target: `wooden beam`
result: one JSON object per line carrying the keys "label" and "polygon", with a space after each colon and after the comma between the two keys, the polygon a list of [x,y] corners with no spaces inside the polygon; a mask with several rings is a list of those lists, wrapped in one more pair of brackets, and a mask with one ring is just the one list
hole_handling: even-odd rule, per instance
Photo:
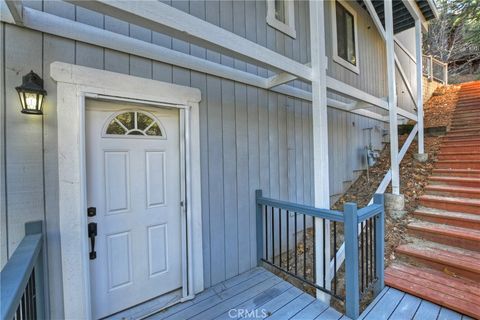
{"label": "wooden beam", "polygon": [[5,2],[14,20],[15,24],[19,25],[23,25],[23,13],[22,15],[23,8],[22,1],[20,0],[5,0]]}
{"label": "wooden beam", "polygon": [[[327,76],[327,88],[341,95],[349,98],[367,103],[367,104],[382,108],[382,109],[389,110],[389,107],[387,101],[369,94],[361,90],[331,77]],[[417,116],[409,111],[399,108],[395,108],[398,115],[417,122]]]}
{"label": "wooden beam", "polygon": [[[312,76],[312,103],[313,149],[313,170],[314,192],[314,206],[318,208],[330,208],[329,175],[328,128],[326,72],[327,63],[326,63],[324,9],[324,4],[322,1],[312,0],[309,2],[310,14],[310,32],[311,54]],[[315,262],[317,266],[325,265],[329,263],[330,259],[330,220],[323,220],[323,224],[324,228],[322,228],[322,219],[315,219],[315,227],[318,233],[315,239]],[[329,269],[316,268],[316,282],[322,286],[324,281],[326,282],[326,289],[330,289],[330,278]],[[330,299],[329,295],[317,289],[317,298],[328,304]]]}
{"label": "wooden beam", "polygon": [[381,36],[384,41],[385,41],[386,37],[385,35],[385,31],[382,24],[374,7],[371,1],[372,0],[364,0],[367,10],[369,13],[375,25],[377,30]]}
{"label": "wooden beam", "polygon": [[403,3],[407,9],[414,20],[420,20],[421,22],[422,27],[426,32],[428,28],[426,20],[419,8],[415,0],[402,0]]}
{"label": "wooden beam", "polygon": [[217,52],[271,69],[283,71],[296,76],[302,79],[310,81],[312,77],[312,69],[302,64],[222,28],[186,13],[171,6],[158,1],[133,1],[111,0],[94,0],[90,1],[74,0],[66,0],[79,6],[87,8],[154,31],[162,33]]}
{"label": "wooden beam", "polygon": [[390,139],[390,152],[392,176],[392,194],[399,195],[400,191],[399,164],[398,153],[398,133],[397,110],[396,80],[395,77],[395,63],[394,40],[393,13],[392,6],[392,0],[384,0],[385,14],[385,21],[386,43],[387,65],[388,100]]}
{"label": "wooden beam", "polygon": [[[294,80],[298,79],[298,77],[294,75],[284,72],[277,74],[267,79],[267,88],[272,88],[282,84],[284,84]],[[306,67],[311,67],[311,63],[310,62],[304,65],[308,66]]]}
{"label": "wooden beam", "polygon": [[418,154],[424,154],[424,128],[423,105],[423,71],[422,62],[423,64],[422,55],[422,29],[420,20],[415,20],[415,42],[416,46],[415,48],[417,64],[416,65],[416,73],[417,95],[416,99],[417,109],[418,141]]}

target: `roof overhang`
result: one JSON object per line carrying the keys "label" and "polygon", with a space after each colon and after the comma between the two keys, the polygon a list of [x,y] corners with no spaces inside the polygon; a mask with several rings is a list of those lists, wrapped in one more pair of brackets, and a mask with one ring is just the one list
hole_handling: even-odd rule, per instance
{"label": "roof overhang", "polygon": [[[415,27],[415,16],[411,14],[414,10],[420,17],[423,23],[438,17],[438,13],[435,5],[434,0],[393,0],[394,33],[396,34],[408,29]],[[384,25],[384,0],[372,0],[372,3],[383,25]],[[363,0],[357,0],[360,5],[366,10],[365,4]]]}

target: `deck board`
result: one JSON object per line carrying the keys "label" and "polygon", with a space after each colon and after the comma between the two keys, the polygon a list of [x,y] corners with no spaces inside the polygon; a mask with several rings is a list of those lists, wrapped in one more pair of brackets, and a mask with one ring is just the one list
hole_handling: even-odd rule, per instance
{"label": "deck board", "polygon": [[[109,319],[161,319],[176,320],[197,319],[201,320],[242,319],[276,319],[311,320],[315,319],[328,320],[350,320],[348,317],[311,296],[270,272],[262,268],[255,268],[240,275],[220,283],[196,295],[194,299],[176,304],[158,312],[152,314],[152,306],[161,301],[161,296],[157,302],[151,301],[113,316]],[[471,319],[455,312],[396,289],[386,287],[363,312],[359,319],[374,320],[469,320]]]}
{"label": "deck board", "polygon": [[199,319],[204,320],[242,318],[236,314],[244,310],[250,313],[250,317],[243,314],[243,318],[256,318],[261,319],[266,317],[270,319],[314,319],[337,320],[344,316],[334,309],[328,306],[287,282],[262,268],[255,268],[238,276],[221,283],[200,293],[192,300],[175,305],[148,317],[147,319]]}
{"label": "deck board", "polygon": [[365,310],[359,319],[363,319],[367,320],[371,319],[400,320],[458,320],[469,319],[468,317],[451,310],[403,292],[393,288],[386,287],[382,292]]}

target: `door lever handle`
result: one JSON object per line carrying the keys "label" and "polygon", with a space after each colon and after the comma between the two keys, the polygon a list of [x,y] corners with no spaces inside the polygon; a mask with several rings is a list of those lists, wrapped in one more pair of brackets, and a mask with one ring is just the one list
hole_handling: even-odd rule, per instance
{"label": "door lever handle", "polygon": [[88,225],[88,236],[90,239],[91,249],[89,254],[89,258],[92,260],[96,259],[95,242],[95,238],[97,235],[97,223],[91,222]]}

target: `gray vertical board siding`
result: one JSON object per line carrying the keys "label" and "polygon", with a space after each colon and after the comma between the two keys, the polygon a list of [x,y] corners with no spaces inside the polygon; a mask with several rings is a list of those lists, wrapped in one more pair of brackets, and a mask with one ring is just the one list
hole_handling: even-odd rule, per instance
{"label": "gray vertical board siding", "polygon": [[9,25],[5,25],[5,55],[5,114],[6,166],[7,204],[8,252],[10,256],[24,236],[24,226],[25,222],[44,219],[44,206],[42,137],[43,123],[43,117],[21,114],[18,96],[15,87],[22,83],[22,76],[32,70],[43,77],[42,59],[41,61],[42,35],[43,34]]}
{"label": "gray vertical board siding", "polygon": [[0,22],[0,66],[1,64],[0,73],[0,123],[0,235],[0,270],[6,264],[8,257],[8,236],[6,203],[7,197],[7,189],[5,175],[5,133],[5,129],[6,119],[5,115],[6,111],[5,96],[5,76],[4,53],[4,44],[5,46],[4,38],[5,24]]}
{"label": "gray vertical board siding", "polygon": [[[384,43],[368,13],[359,6],[356,2],[350,1],[349,5],[353,7],[357,14],[358,42],[358,53],[357,53],[360,72],[359,75],[333,61],[332,56],[332,43],[333,39],[332,34],[332,9],[330,0],[325,2],[326,51],[328,58],[328,67],[327,74],[335,78],[365,91],[373,95],[380,97],[386,96],[386,87],[382,84],[386,83],[386,56]],[[374,49],[377,44],[379,45],[378,51]],[[371,80],[377,78],[375,82]]]}
{"label": "gray vertical board siding", "polygon": [[[55,60],[199,88],[203,92],[200,107],[200,125],[204,275],[206,288],[256,265],[254,190],[260,187],[266,196],[313,205],[313,152],[311,103],[279,94],[120,52],[7,25],[7,30],[6,66],[2,71],[7,77],[5,85],[7,103],[3,108],[7,124],[6,137],[8,227],[9,234],[15,234],[8,245],[11,253],[21,236],[24,222],[43,218],[43,201],[45,201],[51,300],[62,301],[60,241],[59,236],[56,116],[55,109],[56,85],[49,77],[49,64]],[[308,2],[296,1],[297,39],[293,40],[265,24],[266,9],[264,1],[227,2],[209,1],[192,1],[173,4],[178,8],[207,21],[219,25],[260,44],[305,63],[309,61]],[[264,76],[268,74],[266,70],[169,37],[107,16],[102,16],[87,10],[80,10],[69,4],[44,2],[45,11],[177,50]],[[360,124],[368,119],[355,115],[339,115],[340,111],[329,109],[329,116],[334,122],[329,122],[331,179],[331,190],[343,191],[342,180],[354,175],[352,171],[361,167],[362,159],[357,154],[364,142],[359,136],[362,132]],[[20,76],[32,69],[42,71],[48,93],[43,121],[45,149],[42,156],[42,119],[20,115],[15,88],[21,81]],[[62,318],[61,303],[56,303],[51,310],[51,318]],[[296,80],[295,86],[308,89],[310,85]],[[351,146],[344,146],[352,135],[356,139]],[[348,124],[352,118],[358,123],[354,128]],[[36,51],[30,48],[42,48],[43,57]],[[351,158],[352,165],[343,162]],[[225,10],[229,15],[219,15]],[[45,193],[42,187],[45,179]]]}
{"label": "gray vertical board siding", "polygon": [[[222,129],[223,155],[223,172],[225,181],[231,181],[231,183],[224,183],[224,209],[225,223],[224,227],[225,231],[225,263],[226,267],[225,274],[227,279],[238,272],[239,252],[238,231],[237,227],[238,215],[237,201],[238,197],[236,180],[237,174],[236,134],[235,103],[235,82],[228,80],[221,80],[222,114]],[[233,33],[234,25],[233,3],[229,1],[221,1],[219,6],[220,8],[220,26]],[[234,67],[234,59],[222,55],[221,63],[231,67]]]}

